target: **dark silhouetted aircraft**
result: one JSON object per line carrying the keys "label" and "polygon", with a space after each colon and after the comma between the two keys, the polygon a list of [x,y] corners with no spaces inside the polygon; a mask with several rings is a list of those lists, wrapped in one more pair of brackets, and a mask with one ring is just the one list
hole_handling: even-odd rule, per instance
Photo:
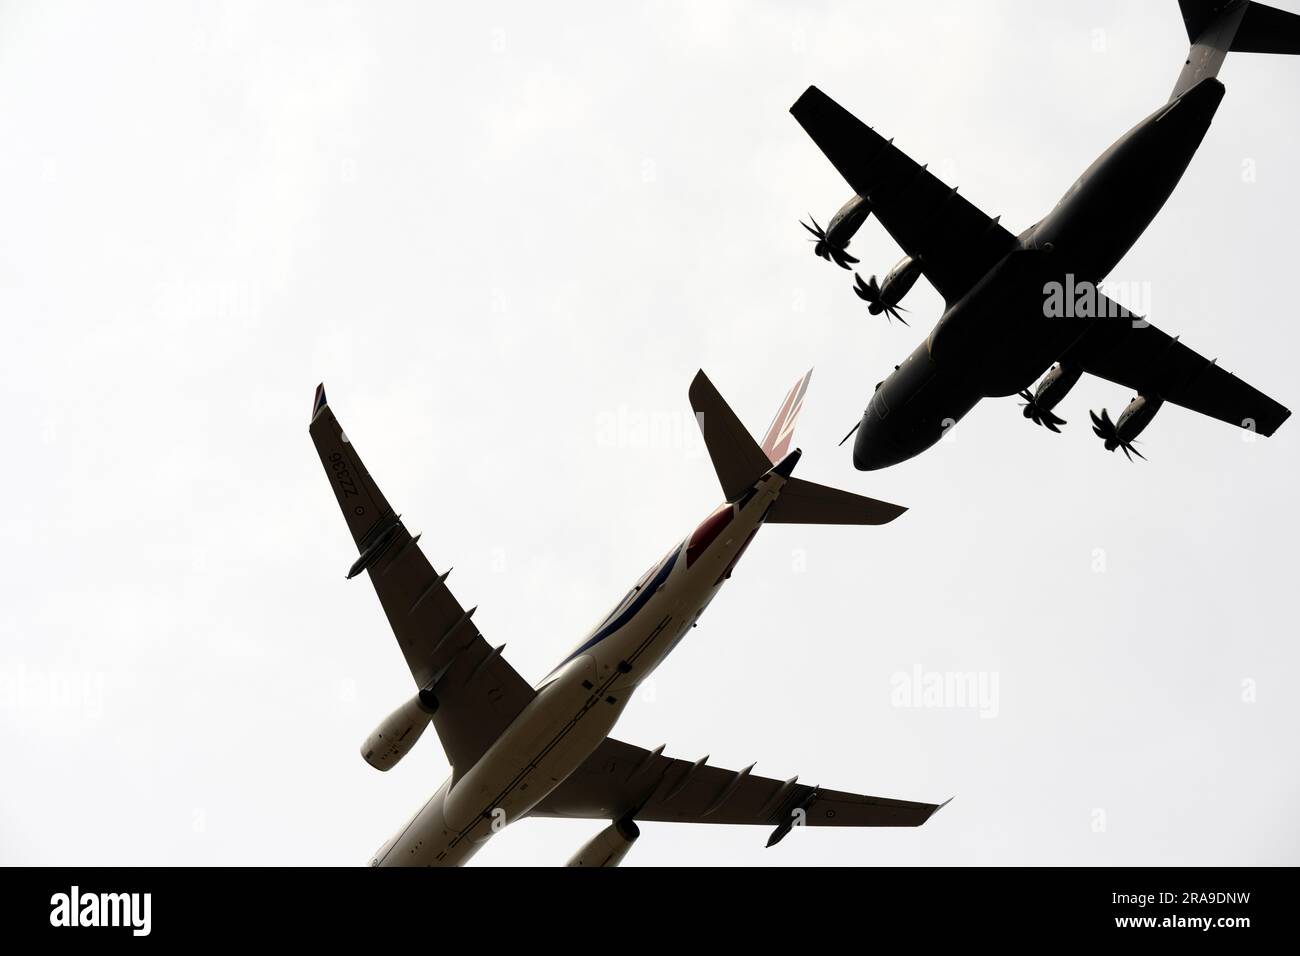
{"label": "dark silhouetted aircraft", "polygon": [[[1116,421],[1105,411],[1092,415],[1094,430],[1108,449],[1136,453],[1132,442],[1167,401],[1268,437],[1291,415],[1288,409],[1122,307],[1097,288],[1163,207],[1197,150],[1226,90],[1216,77],[1228,52],[1300,53],[1300,16],[1246,0],[1179,0],[1192,48],[1169,100],[1103,152],[1043,220],[1016,237],[813,86],[800,97],[790,111],[853,188],[856,195],[818,239],[826,255],[843,257],[849,237],[873,213],[907,254],[882,283],[858,281],[857,293],[871,304],[871,311],[897,317],[898,302],[921,273],[945,299],[945,312],[929,335],[876,389],[858,426],[853,455],[858,470],[876,470],[912,458],[933,445],[983,397],[1021,395],[1025,417],[1056,432],[1064,422],[1053,411],[1084,372],[1127,386],[1137,395]],[[1050,368],[1034,392],[1028,387]]]}

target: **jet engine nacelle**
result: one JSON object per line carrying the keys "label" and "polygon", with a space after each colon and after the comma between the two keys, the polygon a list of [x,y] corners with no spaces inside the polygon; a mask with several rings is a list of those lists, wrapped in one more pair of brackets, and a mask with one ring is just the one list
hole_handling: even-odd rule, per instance
{"label": "jet engine nacelle", "polygon": [[873,314],[877,314],[885,307],[898,305],[914,285],[921,274],[921,261],[905,255],[887,274],[880,286],[880,304],[873,304],[869,310]]}
{"label": "jet engine nacelle", "polygon": [[568,867],[616,867],[624,858],[641,833],[633,819],[622,819],[615,822],[600,832],[575,853],[567,863]]}
{"label": "jet engine nacelle", "polygon": [[365,740],[360,751],[365,761],[378,770],[387,771],[397,764],[413,747],[428,726],[432,715],[437,709],[437,699],[428,691],[422,690],[388,716]]}

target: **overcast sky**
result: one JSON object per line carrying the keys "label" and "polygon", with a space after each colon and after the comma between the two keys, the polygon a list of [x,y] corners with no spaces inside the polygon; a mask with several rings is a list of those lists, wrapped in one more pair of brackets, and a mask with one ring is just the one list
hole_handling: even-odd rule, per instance
{"label": "overcast sky", "polygon": [[[540,679],[659,555],[712,509],[721,496],[691,419],[685,389],[701,366],[759,435],[793,380],[816,366],[798,434],[801,476],[912,506],[887,528],[767,527],[695,630],[625,711],[615,735],[677,756],[883,796],[954,803],[920,830],[805,830],[766,851],[764,829],[648,824],[627,864],[1234,864],[1299,862],[1295,614],[1297,424],[1265,440],[1169,406],[1142,437],[1145,463],[1106,453],[1087,425],[1087,409],[1123,410],[1128,391],[1086,378],[1058,410],[1070,423],[1058,437],[1025,421],[1014,399],[986,401],[925,456],[880,473],[860,474],[837,446],[878,381],[924,337],[943,303],[924,281],[908,297],[910,329],[867,316],[846,273],[814,257],[798,218],[828,218],[851,192],[786,111],[813,82],[1017,233],[1043,215],[1099,152],[1168,97],[1187,47],[1176,3],[968,3],[901,4],[144,4],[0,4],[0,382],[8,472],[0,521],[0,730],[7,770],[0,794],[0,862],[58,864],[363,864],[444,779],[449,767],[433,733],[387,775],[361,761],[360,742],[412,687],[371,586],[342,578],[356,554],[306,431],[318,380],[382,488],[492,642],[530,682]],[[1300,207],[1300,61],[1240,55],[1221,74],[1229,92],[1200,152],[1165,210],[1113,275],[1162,328],[1293,408],[1297,401],[1294,219]],[[560,864],[602,824],[528,819],[489,842],[476,864]],[[982,679],[986,700],[903,707],[918,674]],[[901,253],[874,220],[852,242],[864,274],[885,272]]]}

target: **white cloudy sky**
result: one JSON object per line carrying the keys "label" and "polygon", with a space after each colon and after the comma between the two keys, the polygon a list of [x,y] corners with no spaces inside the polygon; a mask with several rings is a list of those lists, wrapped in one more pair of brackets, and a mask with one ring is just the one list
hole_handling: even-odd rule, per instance
{"label": "white cloudy sky", "polygon": [[[619,736],[680,755],[879,795],[955,802],[919,831],[801,831],[770,852],[760,830],[648,824],[629,864],[1298,863],[1294,596],[1298,425],[1264,441],[1169,407],[1144,436],[1147,464],[1105,454],[1086,426],[1087,408],[1122,409],[1127,392],[1085,380],[1060,411],[1071,423],[1060,437],[1031,426],[1011,399],[984,403],[933,452],[881,474],[859,475],[837,444],[879,378],[915,345],[942,305],[924,282],[910,296],[911,330],[866,317],[845,274],[812,256],[797,218],[830,215],[850,192],[786,111],[814,81],[1017,232],[1041,216],[1099,151],[1168,96],[1187,45],[1175,3],[951,3],[910,4],[348,5],[5,3],[0,7],[0,384],[9,470],[0,522],[0,726],[8,772],[0,796],[0,863],[363,863],[441,781],[448,767],[433,735],[387,776],[361,762],[360,740],[411,688],[370,586],[342,578],[355,554],[305,429],[318,380],[376,476],[481,625],[527,678],[538,679],[657,555],[711,509],[720,495],[689,418],[685,388],[701,366],[757,431],[799,373],[817,366],[800,429],[804,476],[912,506],[886,529],[767,528],[694,633],[623,716]],[[1293,221],[1300,203],[1299,61],[1235,55],[1222,73],[1229,92],[1204,146],[1169,205],[1113,276],[1148,295],[1152,320],[1286,403],[1296,403]],[[561,863],[599,824],[526,820],[489,844],[476,863]],[[995,677],[994,708],[895,707],[893,682],[917,669]],[[886,270],[899,252],[873,221],[853,243],[865,272]]]}

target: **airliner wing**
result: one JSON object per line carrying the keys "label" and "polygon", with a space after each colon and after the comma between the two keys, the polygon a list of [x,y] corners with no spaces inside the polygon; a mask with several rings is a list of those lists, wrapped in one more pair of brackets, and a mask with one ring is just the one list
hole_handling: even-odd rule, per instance
{"label": "airliner wing", "polygon": [[533,688],[485,640],[446,584],[446,574],[438,575],[390,506],[328,406],[323,387],[318,388],[309,431],[360,554],[352,571],[367,570],[417,687],[432,688],[439,703],[432,720],[455,773],[467,771],[534,696]]}
{"label": "airliner wing", "polygon": [[884,227],[908,255],[920,260],[924,275],[949,304],[958,300],[1013,247],[1015,239],[1007,230],[897,148],[818,89],[810,86],[790,109],[792,114],[858,195],[863,197]]}
{"label": "airliner wing", "polygon": [[1146,394],[1159,396],[1164,400],[1230,424],[1269,436],[1291,415],[1290,410],[1226,370],[1140,318],[1126,318],[1122,307],[1098,292],[1098,300],[1107,307],[1107,314],[1121,317],[1096,319],[1065,357],[1089,373]]}
{"label": "airliner wing", "polygon": [[607,737],[586,762],[531,812],[539,816],[615,820],[629,814],[638,821],[775,826],[769,846],[782,839],[792,826],[921,826],[941,805],[888,799],[833,790],[754,775],[750,768],[734,771],[708,766],[705,759],[694,763],[664,756],[661,749],[650,751]]}

